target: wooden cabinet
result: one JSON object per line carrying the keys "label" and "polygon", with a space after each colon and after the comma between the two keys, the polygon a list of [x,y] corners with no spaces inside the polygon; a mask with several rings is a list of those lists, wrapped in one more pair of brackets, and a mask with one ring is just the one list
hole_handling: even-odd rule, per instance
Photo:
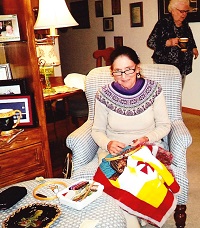
{"label": "wooden cabinet", "polygon": [[13,79],[22,78],[26,78],[27,84],[27,89],[34,97],[36,112],[37,126],[30,128],[25,128],[25,131],[18,136],[16,140],[15,140],[4,148],[0,150],[0,187],[7,185],[34,178],[37,176],[52,177],[52,169],[51,162],[48,139],[46,123],[46,117],[42,90],[42,86],[40,80],[37,56],[36,55],[36,51],[34,29],[34,14],[32,10],[32,4],[31,0],[0,0],[0,14],[2,15],[17,14],[20,32],[21,41],[15,42],[9,42],[1,44],[1,48],[5,54],[5,62],[9,63],[11,68]]}

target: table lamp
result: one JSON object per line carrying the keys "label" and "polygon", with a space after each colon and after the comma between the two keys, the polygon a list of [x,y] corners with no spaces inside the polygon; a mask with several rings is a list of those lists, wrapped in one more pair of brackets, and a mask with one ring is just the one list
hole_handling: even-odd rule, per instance
{"label": "table lamp", "polygon": [[72,16],[66,4],[65,0],[39,0],[39,10],[37,19],[35,24],[34,27],[35,30],[40,29],[50,29],[50,33],[48,36],[52,38],[54,42],[56,36],[58,36],[56,32],[56,28],[61,28],[66,27],[77,26],[78,24]]}

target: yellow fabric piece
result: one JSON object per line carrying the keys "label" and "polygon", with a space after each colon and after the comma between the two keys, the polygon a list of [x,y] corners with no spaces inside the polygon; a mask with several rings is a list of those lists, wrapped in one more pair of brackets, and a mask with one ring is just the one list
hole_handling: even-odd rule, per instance
{"label": "yellow fabric piece", "polygon": [[158,208],[163,201],[167,193],[168,189],[161,183],[159,179],[154,179],[156,180],[149,181],[145,183],[136,197],[145,202],[157,208]]}
{"label": "yellow fabric piece", "polygon": [[115,182],[115,180],[109,180],[112,185],[120,189],[120,184],[118,180],[118,178]]}

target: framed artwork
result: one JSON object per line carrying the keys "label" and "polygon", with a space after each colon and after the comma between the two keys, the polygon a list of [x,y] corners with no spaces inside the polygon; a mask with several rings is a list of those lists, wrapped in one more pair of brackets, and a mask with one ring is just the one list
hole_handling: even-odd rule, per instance
{"label": "framed artwork", "polygon": [[103,17],[104,16],[103,7],[103,1],[101,0],[99,1],[95,1],[95,11],[96,17]]}
{"label": "framed artwork", "polygon": [[103,18],[103,31],[114,31],[114,21],[113,17],[105,17],[107,18]]}
{"label": "framed artwork", "polygon": [[12,79],[12,77],[9,63],[5,63],[7,64],[0,64],[0,80],[5,80]]}
{"label": "framed artwork", "polygon": [[[34,125],[33,116],[32,105],[31,96],[29,95],[16,95],[12,96],[2,96],[0,100],[0,109],[10,109],[19,110],[22,112],[22,116],[18,125],[19,126],[32,126]],[[14,116],[14,122],[15,124],[17,120],[17,116]]]}
{"label": "framed artwork", "polygon": [[106,47],[105,37],[104,37],[100,36],[102,37],[97,37],[98,46],[98,50],[104,50]]}
{"label": "framed artwork", "polygon": [[131,27],[142,27],[143,25],[143,2],[139,2],[135,3],[131,3],[130,6],[130,17]]}
{"label": "framed artwork", "polygon": [[10,95],[25,94],[27,93],[26,88],[26,83],[25,79],[12,79],[10,80],[1,80],[0,83],[0,96],[5,95]]}
{"label": "framed artwork", "polygon": [[111,5],[112,3],[112,15],[116,15],[121,14],[121,0],[112,0]]}
{"label": "framed artwork", "polygon": [[[200,22],[200,0],[190,0],[190,10],[187,16],[187,21],[190,22]],[[168,9],[169,1],[171,0],[158,0],[158,18],[160,19],[166,17],[169,13]]]}
{"label": "framed artwork", "polygon": [[73,29],[81,29],[90,28],[89,12],[88,5],[88,0],[78,0],[80,1],[72,2],[70,3],[70,7],[71,13],[72,15],[79,25],[78,26],[74,26]]}
{"label": "framed artwork", "polygon": [[0,28],[1,26],[0,33],[0,42],[18,41],[20,40],[20,35],[19,31],[18,20],[17,15],[13,14],[15,15],[0,15]]}
{"label": "framed artwork", "polygon": [[114,36],[114,48],[116,49],[118,47],[123,46],[123,37],[121,36]]}

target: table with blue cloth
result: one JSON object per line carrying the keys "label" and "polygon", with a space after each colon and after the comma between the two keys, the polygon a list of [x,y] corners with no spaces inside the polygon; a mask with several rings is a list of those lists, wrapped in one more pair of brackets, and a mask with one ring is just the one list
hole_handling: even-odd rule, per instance
{"label": "table with blue cloth", "polygon": [[[116,203],[114,199],[105,193],[104,193],[98,198],[80,211],[72,208],[65,205],[60,204],[58,198],[48,201],[35,199],[33,195],[33,191],[40,183],[35,180],[33,180],[22,182],[12,185],[11,186],[24,186],[27,190],[27,195],[10,208],[6,210],[0,210],[0,224],[2,225],[3,221],[19,208],[36,203],[45,203],[53,205],[57,205],[61,210],[61,214],[50,227],[66,227],[79,228],[83,221],[88,219],[89,220],[98,220],[98,224],[94,228],[114,228],[112,227],[121,228],[126,228],[126,221],[122,212],[118,205]],[[49,179],[45,179],[45,181],[58,181],[64,182],[68,185],[71,185],[74,181],[69,179],[55,178],[51,178]],[[37,191],[42,194],[46,195],[47,188],[42,188]],[[10,185],[1,189],[0,188],[0,192],[10,187]],[[59,185],[61,191],[65,186]]]}

